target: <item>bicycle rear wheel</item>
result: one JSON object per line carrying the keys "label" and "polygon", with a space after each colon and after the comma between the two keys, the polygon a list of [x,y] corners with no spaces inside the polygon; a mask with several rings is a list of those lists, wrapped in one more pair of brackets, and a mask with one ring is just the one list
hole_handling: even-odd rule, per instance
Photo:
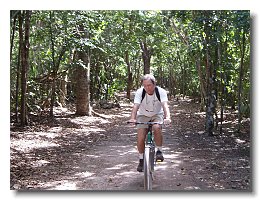
{"label": "bicycle rear wheel", "polygon": [[145,147],[144,158],[144,189],[147,190],[152,190],[152,178],[153,180],[152,173],[151,157],[152,155],[151,149],[148,145],[148,147]]}

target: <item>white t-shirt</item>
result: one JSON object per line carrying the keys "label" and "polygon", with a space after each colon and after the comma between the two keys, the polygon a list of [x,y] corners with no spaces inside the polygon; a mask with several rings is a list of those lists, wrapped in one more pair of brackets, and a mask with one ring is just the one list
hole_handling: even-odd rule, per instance
{"label": "white t-shirt", "polygon": [[157,114],[163,114],[162,102],[166,102],[168,101],[167,92],[162,88],[158,86],[156,86],[158,89],[160,96],[161,102],[158,100],[155,90],[153,95],[148,95],[150,94],[145,93],[145,96],[142,102],[141,101],[142,99],[143,87],[139,88],[136,92],[134,100],[134,103],[139,104],[140,104],[139,111],[138,109],[137,115],[142,115],[146,116],[151,117]]}

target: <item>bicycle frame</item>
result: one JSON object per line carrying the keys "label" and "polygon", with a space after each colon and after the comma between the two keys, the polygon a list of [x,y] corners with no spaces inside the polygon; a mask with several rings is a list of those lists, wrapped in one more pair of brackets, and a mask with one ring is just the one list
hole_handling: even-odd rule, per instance
{"label": "bicycle frame", "polygon": [[153,174],[155,163],[155,146],[153,134],[152,127],[154,124],[158,124],[162,125],[164,123],[158,122],[127,122],[129,123],[140,124],[144,124],[148,125],[148,131],[145,142],[144,161],[144,167],[143,165],[144,172],[144,189],[147,190],[152,190],[152,186]]}

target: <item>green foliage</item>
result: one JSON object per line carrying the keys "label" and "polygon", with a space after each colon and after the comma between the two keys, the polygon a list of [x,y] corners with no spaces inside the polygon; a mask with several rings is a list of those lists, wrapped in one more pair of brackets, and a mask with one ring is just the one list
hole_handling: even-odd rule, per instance
{"label": "green foliage", "polygon": [[[216,76],[219,96],[222,96],[221,85],[225,86],[227,93],[227,106],[237,103],[238,77],[241,55],[241,37],[245,32],[246,42],[243,75],[242,107],[243,112],[248,113],[250,105],[248,98],[250,94],[250,11],[172,11],[124,10],[116,11],[112,10],[92,11],[48,11],[33,11],[31,22],[30,41],[30,65],[28,77],[29,81],[28,93],[31,104],[38,104],[47,96],[50,89],[53,66],[57,63],[61,51],[65,47],[65,52],[60,61],[60,66],[57,73],[58,77],[57,87],[65,72],[68,84],[72,83],[73,68],[79,65],[74,64],[73,55],[74,50],[86,51],[90,56],[91,94],[91,100],[110,99],[116,92],[125,91],[128,85],[126,55],[128,53],[134,87],[137,87],[138,79],[143,73],[143,66],[141,54],[140,41],[146,41],[148,47],[152,49],[151,67],[152,71],[162,86],[177,94],[194,95],[199,96],[201,92],[196,59],[201,61],[202,74],[205,78],[206,66],[206,49],[209,49],[212,65],[216,66]],[[14,43],[11,59],[11,102],[14,106],[14,97],[16,82],[16,75],[19,46],[19,37],[16,24]],[[221,64],[216,52],[219,46],[221,51]],[[207,39],[208,46],[204,45]],[[72,90],[67,92],[71,94]]]}

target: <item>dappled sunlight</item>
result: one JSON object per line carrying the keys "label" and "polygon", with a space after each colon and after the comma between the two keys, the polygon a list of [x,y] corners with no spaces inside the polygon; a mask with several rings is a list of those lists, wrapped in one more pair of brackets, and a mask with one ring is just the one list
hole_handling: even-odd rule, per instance
{"label": "dappled sunlight", "polygon": [[75,183],[68,182],[64,183],[60,185],[55,187],[54,189],[57,190],[77,190],[76,183]]}
{"label": "dappled sunlight", "polygon": [[45,133],[47,137],[51,137],[54,138],[51,136],[47,136],[50,135],[55,135],[53,134],[58,133],[62,131],[64,129],[62,127],[58,126],[56,127],[52,127],[48,129],[48,132],[45,132]]}
{"label": "dappled sunlight", "polygon": [[131,116],[131,112],[122,112],[120,115],[120,116],[125,117],[130,117]]}
{"label": "dappled sunlight", "polygon": [[137,151],[137,149],[135,148],[131,148],[133,149],[130,149],[125,152],[120,153],[119,155],[121,156],[131,153],[136,153]]}
{"label": "dappled sunlight", "polygon": [[45,166],[51,162],[44,160],[39,160],[37,161],[33,161],[30,163],[32,167],[40,167]]}
{"label": "dappled sunlight", "polygon": [[54,190],[75,190],[79,189],[77,187],[77,182],[73,181],[73,179],[69,178],[69,180],[60,180],[54,181],[42,182],[40,179],[39,182],[38,181],[37,186],[43,188],[41,189]]}
{"label": "dappled sunlight", "polygon": [[[139,161],[136,143],[136,127],[130,127],[126,122],[130,115],[131,107],[119,109],[100,111],[98,113],[103,113],[101,117],[85,116],[60,116],[42,126],[27,130],[19,129],[11,133],[11,147],[12,167],[11,172],[13,189],[72,190],[143,190],[143,174],[135,171]],[[173,113],[173,126],[163,126],[163,148],[164,162],[156,162],[154,173],[154,190],[194,190],[215,189],[246,188],[251,178],[247,176],[251,169],[248,161],[250,141],[246,137],[238,138],[230,118],[225,119],[228,126],[223,128],[228,135],[220,135],[216,137],[207,137],[203,128],[203,122],[197,121],[204,112],[192,112],[193,106],[177,104]],[[235,151],[244,157],[233,156]],[[246,176],[239,177],[240,173]],[[196,123],[202,125],[195,127]]]}
{"label": "dappled sunlight", "polygon": [[84,155],[87,157],[95,158],[99,158],[101,156],[99,155]]}
{"label": "dappled sunlight", "polygon": [[120,169],[127,166],[127,164],[119,164],[112,167],[108,168],[105,169],[110,170]]}
{"label": "dappled sunlight", "polygon": [[55,107],[54,112],[53,110],[54,115],[60,115],[67,114],[65,115],[70,114],[74,114],[74,112],[71,112],[68,108],[59,106],[57,107]]}
{"label": "dappled sunlight", "polygon": [[126,155],[130,153],[130,154],[133,153],[137,153],[137,150],[135,146],[133,148],[133,145],[127,145],[123,146],[111,146],[111,150],[112,152],[116,152],[121,156],[122,156]]}
{"label": "dappled sunlight", "polygon": [[236,143],[241,144],[242,143],[246,143],[246,141],[245,140],[237,139],[239,138],[235,139]]}
{"label": "dappled sunlight", "polygon": [[76,184],[76,183],[68,181],[63,181],[58,184],[60,185],[57,185],[52,189],[57,190],[75,190],[77,189]]}
{"label": "dappled sunlight", "polygon": [[123,172],[118,173],[115,175],[120,176],[127,177],[131,177],[136,175],[136,172],[134,171],[125,171]]}
{"label": "dappled sunlight", "polygon": [[89,177],[94,175],[95,174],[87,171],[84,172],[77,173],[74,175],[81,177],[79,178],[84,178]]}
{"label": "dappled sunlight", "polygon": [[200,190],[202,188],[195,186],[189,186],[184,188],[186,190]]}
{"label": "dappled sunlight", "polygon": [[165,158],[163,162],[156,162],[155,169],[158,170],[170,170],[170,168],[175,168],[179,166],[182,162],[181,154],[183,153],[179,152],[171,152],[163,151],[165,152],[164,154],[164,158]]}
{"label": "dappled sunlight", "polygon": [[166,170],[168,168],[167,163],[163,162],[165,163],[161,162],[163,163],[159,163],[158,165],[158,162],[155,166],[155,174],[157,170]]}
{"label": "dappled sunlight", "polygon": [[195,112],[194,115],[198,115],[204,117],[206,116],[206,112]]}
{"label": "dappled sunlight", "polygon": [[89,127],[87,131],[88,133],[93,132],[91,133],[105,132],[106,130],[96,127]]}
{"label": "dappled sunlight", "polygon": [[82,117],[78,117],[70,119],[71,122],[83,125],[100,124],[106,124],[110,123],[110,121],[99,117],[87,116],[80,116]]}
{"label": "dappled sunlight", "polygon": [[17,149],[15,150],[21,151],[25,153],[27,153],[35,149],[40,148],[58,147],[60,146],[60,145],[54,142],[46,141],[39,139],[28,138],[26,139],[14,140],[10,141],[12,142],[12,148]]}
{"label": "dappled sunlight", "polygon": [[171,154],[167,153],[169,154],[164,154],[164,157],[168,159],[172,159],[170,160],[174,159],[174,160],[178,158],[178,156],[179,158],[181,153],[180,152],[176,152],[174,153],[169,153]]}

